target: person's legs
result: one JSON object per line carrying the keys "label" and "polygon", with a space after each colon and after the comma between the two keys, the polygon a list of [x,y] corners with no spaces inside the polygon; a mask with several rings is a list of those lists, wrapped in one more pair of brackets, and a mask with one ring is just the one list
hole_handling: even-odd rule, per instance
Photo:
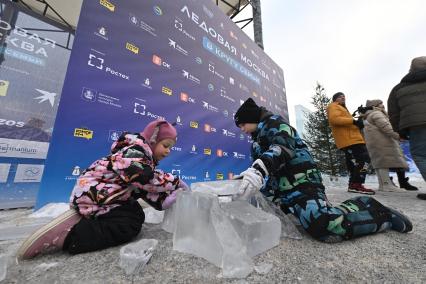
{"label": "person's legs", "polygon": [[351,192],[372,195],[376,193],[372,190],[364,187],[363,184],[365,181],[367,170],[370,162],[370,158],[365,144],[355,144],[342,149],[344,151],[347,165],[348,169],[350,172],[350,176],[349,180],[348,191]]}
{"label": "person's legs", "polygon": [[414,191],[418,190],[418,188],[414,186],[409,183],[409,178],[405,176],[405,169],[401,168],[396,169],[396,171],[398,179],[398,183],[399,181],[400,188],[403,188],[407,190]]}
{"label": "person's legs", "polygon": [[100,215],[94,218],[84,218],[72,228],[70,232],[64,241],[63,250],[67,251],[71,254],[75,254],[99,250],[110,247],[122,244],[130,241],[139,234],[145,217],[141,207],[135,200],[133,202],[116,207],[106,214]]}
{"label": "person's legs", "polygon": [[353,161],[354,159],[352,153],[352,149],[351,151],[350,147],[347,147],[342,149],[345,155],[345,160],[347,168],[349,175],[349,184],[353,182],[354,182],[354,178],[353,174],[355,165],[354,165]]}
{"label": "person's legs", "polygon": [[426,142],[425,144],[426,138],[426,126],[422,126],[420,127],[416,127],[410,128],[410,151],[414,161],[420,172],[424,180],[426,181]]}
{"label": "person's legs", "polygon": [[321,192],[308,192],[304,190],[300,190],[292,193],[281,199],[282,203],[291,213],[297,217],[304,228],[312,237],[321,241],[328,242],[336,242],[382,231],[386,229],[391,229],[403,232],[409,232],[412,228],[411,222],[403,215],[396,211],[394,212],[371,197],[362,196],[347,200],[338,206],[333,207],[329,204],[325,195]]}

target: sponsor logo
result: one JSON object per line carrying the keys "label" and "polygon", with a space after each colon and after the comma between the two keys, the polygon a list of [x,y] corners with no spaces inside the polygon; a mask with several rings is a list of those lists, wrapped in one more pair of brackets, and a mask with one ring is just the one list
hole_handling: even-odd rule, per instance
{"label": "sponsor logo", "polygon": [[180,100],[184,102],[193,103],[195,103],[196,102],[194,98],[190,97],[187,93],[181,92],[180,96]]}
{"label": "sponsor logo", "polygon": [[208,85],[208,89],[210,92],[214,91],[214,85],[210,83]]}
{"label": "sponsor logo", "polygon": [[171,65],[168,63],[162,60],[162,58],[154,54],[152,60],[153,63],[159,66],[163,66],[164,68],[171,69]]}
{"label": "sponsor logo", "polygon": [[225,152],[223,152],[223,157],[229,157],[229,156],[228,152],[223,151]]}
{"label": "sponsor logo", "polygon": [[257,99],[258,95],[254,90],[252,93],[253,97],[256,97]]}
{"label": "sponsor logo", "polygon": [[192,144],[190,153],[193,154],[198,154],[196,145],[193,145]]}
{"label": "sponsor logo", "polygon": [[235,99],[231,98],[233,97],[228,96],[226,90],[223,88],[221,88],[220,92],[220,96],[225,99],[234,103],[235,101]]}
{"label": "sponsor logo", "polygon": [[110,130],[109,133],[108,140],[110,141],[114,141],[114,142],[118,140],[118,139],[122,134],[124,132],[115,130]]}
{"label": "sponsor logo", "polygon": [[240,134],[240,140],[244,140],[245,137],[244,134]]}
{"label": "sponsor logo", "polygon": [[184,29],[183,22],[182,20],[176,17],[174,23],[174,27],[183,34],[187,37],[195,41],[195,37],[191,34],[189,33]]}
{"label": "sponsor logo", "polygon": [[224,177],[223,173],[216,173],[216,180],[223,180],[224,178]]}
{"label": "sponsor logo", "polygon": [[0,80],[0,96],[5,96],[7,95],[7,91],[9,86],[9,81],[5,80]]}
{"label": "sponsor logo", "polygon": [[203,108],[208,110],[211,111],[215,112],[219,112],[219,109],[216,107],[208,103],[209,102],[202,101],[203,105]]}
{"label": "sponsor logo", "polygon": [[130,13],[129,16],[129,20],[131,24],[138,27],[152,35],[156,37],[157,35],[155,32],[155,28],[154,28],[133,14]]}
{"label": "sponsor logo", "polygon": [[193,128],[198,129],[199,125],[199,123],[195,121],[190,121],[190,127]]}
{"label": "sponsor logo", "polygon": [[46,101],[48,101],[52,107],[54,106],[55,98],[57,94],[42,90],[38,89],[34,89],[38,92],[43,95],[33,98],[37,100],[38,98],[39,102],[38,103],[40,104]]}
{"label": "sponsor logo", "polygon": [[176,118],[176,124],[182,126],[183,124],[182,125],[182,120],[180,116],[178,115]]}
{"label": "sponsor logo", "polygon": [[174,146],[170,149],[177,152],[181,152],[183,150],[181,149],[183,148]]}
{"label": "sponsor logo", "polygon": [[142,86],[151,90],[152,90],[152,88],[150,78],[147,77],[142,84]]}
{"label": "sponsor logo", "polygon": [[149,111],[147,111],[147,107],[145,104],[137,103],[139,102],[134,102],[134,106],[133,113],[136,114],[143,116],[147,116],[154,119],[160,119],[165,120],[165,117],[161,116],[162,115],[155,114]]}
{"label": "sponsor logo", "polygon": [[14,180],[15,183],[24,182],[22,183],[29,182],[40,182],[44,168],[44,165],[30,164],[18,164],[15,175]]}
{"label": "sponsor logo", "polygon": [[81,174],[81,170],[79,166],[75,166],[72,171],[71,175],[74,176],[79,176]]}
{"label": "sponsor logo", "polygon": [[196,84],[200,84],[200,79],[195,76],[191,74],[187,71],[182,69],[182,76],[188,80],[195,82]]}
{"label": "sponsor logo", "polygon": [[204,180],[206,181],[210,180],[210,175],[208,171],[206,171],[204,175]]}
{"label": "sponsor logo", "polygon": [[224,78],[225,77],[216,70],[215,69],[215,65],[213,63],[209,62],[209,66],[208,67],[210,72],[214,74],[218,77],[222,79],[223,80]]}
{"label": "sponsor logo", "polygon": [[107,38],[107,33],[108,33],[106,28],[102,26],[98,28],[94,33],[96,36],[100,37],[105,40],[109,40],[108,36]]}
{"label": "sponsor logo", "polygon": [[126,43],[126,49],[136,54],[140,53],[139,52],[139,47],[138,47],[135,45],[131,43],[127,42]]}
{"label": "sponsor logo", "polygon": [[223,112],[222,112],[224,116],[224,117],[228,117],[229,115],[229,114],[228,110],[223,110]]}
{"label": "sponsor logo", "polygon": [[83,87],[82,92],[82,98],[87,101],[91,102],[95,102],[97,97],[97,91],[89,88]]}
{"label": "sponsor logo", "polygon": [[219,149],[216,150],[216,155],[219,157],[223,157],[223,150]]}
{"label": "sponsor logo", "polygon": [[155,15],[160,16],[164,15],[163,14],[163,12],[161,8],[157,5],[155,5],[154,7],[153,5],[153,10]]}
{"label": "sponsor logo", "polygon": [[105,61],[104,58],[99,56],[92,53],[89,54],[88,66],[90,66],[96,69],[103,70],[107,73],[114,76],[121,78],[121,79],[130,80],[130,76],[113,69],[112,68],[108,66],[104,66]]}
{"label": "sponsor logo", "polygon": [[165,95],[172,96],[173,94],[173,93],[172,89],[169,88],[165,86],[163,86],[162,89],[162,93],[167,94]]}
{"label": "sponsor logo", "polygon": [[233,152],[233,158],[238,159],[245,159],[246,157],[245,155],[237,152]]}
{"label": "sponsor logo", "polygon": [[213,132],[217,132],[217,129],[208,124],[204,124],[204,131],[208,133]]}
{"label": "sponsor logo", "polygon": [[81,96],[83,100],[91,102],[97,102],[112,106],[119,108],[123,107],[119,103],[120,100],[117,98],[101,93],[96,90],[85,87],[83,87],[82,90],[82,94]]}
{"label": "sponsor logo", "polygon": [[170,38],[169,39],[169,46],[176,50],[182,54],[186,56],[188,55],[188,51],[183,48],[183,47],[178,44],[177,43],[176,41]]}
{"label": "sponsor logo", "polygon": [[201,65],[203,62],[201,58],[200,57],[196,57],[195,59],[196,63]]}
{"label": "sponsor logo", "polygon": [[205,156],[206,155],[211,155],[212,154],[212,150],[209,148],[204,148],[203,152]]}
{"label": "sponsor logo", "polygon": [[230,131],[226,129],[222,129],[222,134],[227,137],[236,138],[236,133]]}
{"label": "sponsor logo", "polygon": [[83,138],[88,140],[93,138],[93,131],[86,128],[75,128],[74,133],[74,137]]}
{"label": "sponsor logo", "polygon": [[45,159],[46,157],[49,144],[48,142],[43,142],[22,140],[12,139],[0,138],[0,157],[28,158],[37,159]]}
{"label": "sponsor logo", "polygon": [[100,0],[100,4],[109,10],[109,11],[114,12],[115,10],[115,5],[110,2],[106,0]]}
{"label": "sponsor logo", "polygon": [[230,77],[229,76],[229,81],[231,85],[234,85],[235,83],[234,78]]}

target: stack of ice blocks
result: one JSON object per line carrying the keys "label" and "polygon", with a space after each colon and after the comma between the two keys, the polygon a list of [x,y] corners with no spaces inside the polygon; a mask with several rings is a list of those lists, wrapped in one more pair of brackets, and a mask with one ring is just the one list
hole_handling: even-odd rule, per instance
{"label": "stack of ice blocks", "polygon": [[[163,228],[173,233],[173,249],[201,257],[221,268],[224,277],[244,278],[253,271],[253,263],[251,257],[263,252],[279,244],[281,229],[281,224],[279,218],[254,207],[247,202],[239,201],[220,203],[218,196],[227,195],[231,192],[218,189],[223,184],[224,188],[231,187],[235,188],[236,183],[228,181],[226,182],[214,182],[216,187],[212,190],[201,191],[202,183],[198,183],[194,188],[194,192],[183,192],[178,195],[177,201],[172,210],[166,214]],[[207,183],[206,189],[211,187],[211,183]]]}

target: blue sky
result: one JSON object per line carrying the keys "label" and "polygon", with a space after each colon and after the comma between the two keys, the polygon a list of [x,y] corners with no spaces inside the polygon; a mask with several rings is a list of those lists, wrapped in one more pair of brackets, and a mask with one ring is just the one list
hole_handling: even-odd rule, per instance
{"label": "blue sky", "polygon": [[[310,103],[317,80],[325,87],[327,94],[331,96],[338,91],[346,93],[348,108],[351,112],[368,99],[380,99],[386,101],[390,91],[408,71],[412,58],[426,55],[426,38],[425,34],[426,24],[426,1],[422,0],[369,0],[262,0],[263,37],[266,53],[283,68],[286,85],[291,124],[295,124],[294,117],[294,105],[301,104],[311,109]],[[252,38],[252,28],[243,29]]]}

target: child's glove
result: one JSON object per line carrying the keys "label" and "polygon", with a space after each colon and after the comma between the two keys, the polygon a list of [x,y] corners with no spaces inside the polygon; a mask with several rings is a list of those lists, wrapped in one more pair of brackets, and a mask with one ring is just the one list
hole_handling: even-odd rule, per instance
{"label": "child's glove", "polygon": [[259,191],[263,184],[264,180],[264,176],[268,175],[268,171],[263,163],[259,158],[252,165],[252,166],[238,175],[233,178],[236,179],[242,179],[242,182],[239,188],[238,198],[243,200],[247,200],[251,198],[257,191]]}
{"label": "child's glove", "polygon": [[182,189],[184,191],[190,191],[190,187],[181,179],[179,179],[179,182],[176,188],[177,189]]}

